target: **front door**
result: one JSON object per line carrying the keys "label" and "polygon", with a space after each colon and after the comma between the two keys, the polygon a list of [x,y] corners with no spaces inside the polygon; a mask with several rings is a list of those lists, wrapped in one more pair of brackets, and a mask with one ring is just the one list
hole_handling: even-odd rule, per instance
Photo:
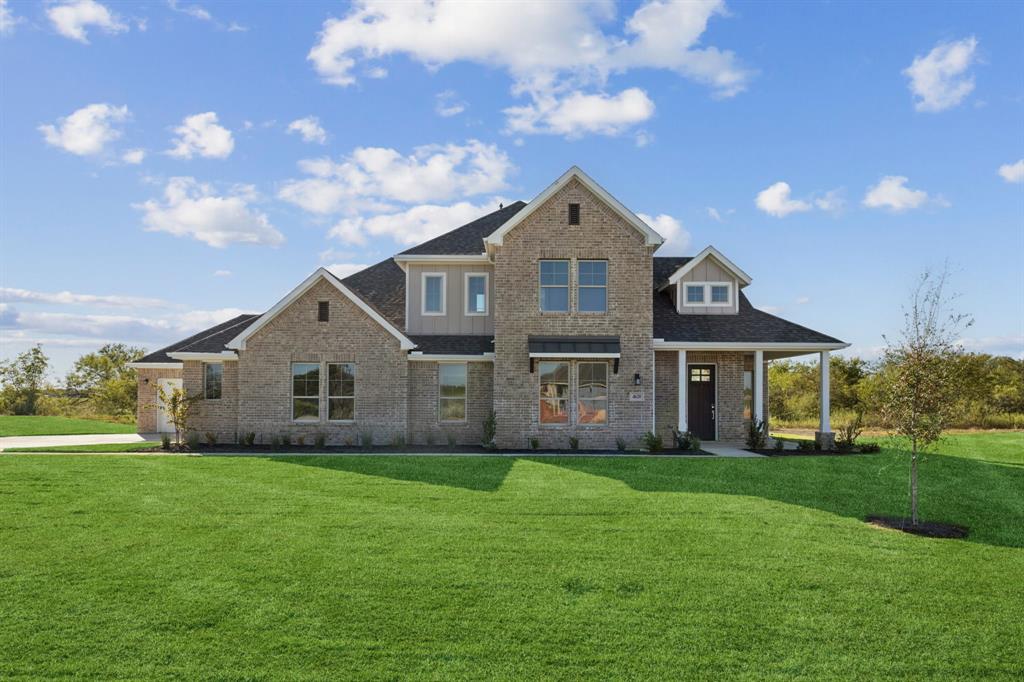
{"label": "front door", "polygon": [[[163,403],[159,398],[158,392],[157,403],[158,401],[157,416],[157,432],[162,433],[174,433],[174,427],[165,408]],[[165,379],[158,379],[158,384],[167,395],[175,388],[182,389],[182,379]]]}
{"label": "front door", "polygon": [[716,400],[715,389],[716,385],[714,365],[689,365],[688,372],[687,400],[688,404],[688,430],[703,440],[716,440],[715,412]]}

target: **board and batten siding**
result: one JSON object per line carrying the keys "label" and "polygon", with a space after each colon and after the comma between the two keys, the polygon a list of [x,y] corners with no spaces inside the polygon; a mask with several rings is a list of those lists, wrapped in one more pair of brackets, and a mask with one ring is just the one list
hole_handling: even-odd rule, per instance
{"label": "board and batten siding", "polygon": [[[711,256],[708,256],[680,280],[675,293],[675,299],[678,312],[682,314],[738,314],[739,283],[732,273]],[[732,306],[684,306],[685,299],[684,284],[693,282],[729,282],[732,286]]]}
{"label": "board and batten siding", "polygon": [[[494,283],[493,266],[488,263],[450,264],[408,263],[406,332],[411,334],[490,335],[494,334]],[[446,277],[446,292],[445,315],[422,315],[422,286],[424,273],[444,273]],[[466,315],[465,278],[467,273],[488,273],[487,315]]]}

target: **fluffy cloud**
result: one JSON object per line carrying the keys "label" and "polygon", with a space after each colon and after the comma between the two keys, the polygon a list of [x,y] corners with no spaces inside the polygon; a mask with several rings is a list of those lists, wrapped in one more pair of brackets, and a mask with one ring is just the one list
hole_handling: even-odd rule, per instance
{"label": "fluffy cloud", "polygon": [[7,35],[13,33],[17,24],[21,22],[21,18],[14,15],[9,8],[6,0],[0,0],[0,35]]}
{"label": "fluffy cloud", "polygon": [[176,236],[188,236],[214,247],[222,248],[234,243],[244,243],[276,246],[284,242],[284,237],[270,222],[267,215],[249,206],[254,197],[250,187],[237,187],[230,195],[217,196],[211,186],[199,183],[192,177],[177,177],[171,179],[165,188],[163,201],[150,200],[134,207],[144,212],[143,221],[147,231],[167,232]]}
{"label": "fluffy cloud", "polygon": [[541,94],[536,97],[533,104],[505,109],[509,131],[515,133],[550,133],[573,138],[588,134],[618,135],[638,123],[648,120],[654,113],[655,105],[643,90],[636,88],[629,88],[612,97],[603,93],[587,94],[577,91],[562,97]]}
{"label": "fluffy cloud", "polygon": [[651,0],[636,10],[618,32],[606,33],[601,26],[614,18],[614,6],[607,2],[495,3],[466,3],[455,0],[419,0],[397,3],[380,0],[361,0],[344,17],[328,19],[307,58],[325,82],[345,87],[355,82],[354,70],[359,62],[403,53],[433,69],[462,60],[505,69],[514,80],[513,94],[530,96],[533,106],[507,111],[522,126],[524,121],[536,120],[530,131],[553,132],[556,126],[542,123],[544,110],[561,110],[560,102],[568,98],[595,97],[591,105],[608,95],[583,92],[592,87],[602,88],[611,74],[649,68],[666,69],[712,88],[716,96],[729,97],[745,89],[751,73],[739,65],[734,53],[699,45],[710,18],[727,13],[722,0],[683,1]]}
{"label": "fluffy cloud", "polygon": [[92,305],[108,307],[166,307],[168,303],[158,299],[130,296],[84,294],[67,291],[59,292],[43,292],[7,287],[0,287],[0,301],[7,303],[26,303],[72,305]]}
{"label": "fluffy cloud", "polygon": [[[931,199],[925,191],[912,189],[905,186],[909,179],[904,176],[884,176],[875,186],[868,188],[862,203],[865,207],[886,209],[895,212],[900,212],[921,207]],[[936,203],[948,205],[943,199],[934,199]]]}
{"label": "fluffy cloud", "polygon": [[916,98],[915,105],[916,110],[926,112],[939,112],[957,105],[974,89],[974,78],[966,72],[976,60],[977,41],[973,36],[959,41],[947,43],[939,43],[925,56],[918,56],[903,72],[910,80],[909,88]]}
{"label": "fluffy cloud", "polygon": [[792,213],[811,211],[812,205],[805,201],[790,198],[791,188],[787,182],[777,182],[759,193],[756,198],[755,203],[758,209],[775,217],[782,218]]}
{"label": "fluffy cloud", "polygon": [[232,270],[221,269],[220,270],[216,270],[213,274],[218,277],[228,277],[232,275]]}
{"label": "fluffy cloud", "polygon": [[198,5],[181,5],[175,0],[167,0],[167,4],[173,11],[185,14],[202,21],[212,21],[214,17],[206,10]]}
{"label": "fluffy cloud", "polygon": [[370,266],[366,264],[348,263],[335,263],[324,266],[333,274],[341,280]]}
{"label": "fluffy cloud", "polygon": [[450,205],[440,205],[426,204],[414,206],[405,210],[366,217],[361,216],[343,219],[330,230],[329,235],[347,244],[364,245],[368,237],[387,236],[402,245],[414,245],[433,238],[497,209],[498,204],[508,202],[497,197],[482,205],[474,205],[465,201]]}
{"label": "fluffy cloud", "polygon": [[134,149],[129,149],[122,153],[121,158],[124,163],[132,165],[138,165],[145,159],[146,153],[144,149],[138,148]]}
{"label": "fluffy cloud", "polygon": [[836,214],[841,213],[846,206],[846,201],[843,189],[834,189],[827,192],[823,195],[814,199],[814,206],[820,210]]}
{"label": "fluffy cloud", "polygon": [[1007,182],[1012,183],[1019,183],[1024,182],[1024,158],[1014,163],[1001,165],[998,170],[999,175]]}
{"label": "fluffy cloud", "polygon": [[446,90],[436,95],[436,103],[435,110],[437,114],[443,117],[451,117],[462,113],[466,108],[466,103],[458,98],[458,94],[452,90]]}
{"label": "fluffy cloud", "polygon": [[86,28],[92,26],[111,34],[128,31],[128,25],[104,6],[92,0],[76,0],[74,1],[52,6],[46,10],[47,15],[57,32],[66,37],[87,44],[88,40]]}
{"label": "fluffy cloud", "polygon": [[108,143],[119,138],[121,134],[116,125],[129,119],[130,113],[127,106],[117,107],[109,104],[100,103],[88,105],[67,116],[59,119],[56,125],[45,124],[38,127],[47,143],[73,154],[84,156],[100,154]]}
{"label": "fluffy cloud", "polygon": [[658,254],[663,256],[684,254],[691,243],[691,235],[682,225],[680,221],[673,217],[666,214],[660,214],[654,217],[639,212],[638,217],[646,223],[663,237],[665,241],[659,249]]}
{"label": "fluffy cloud", "polygon": [[174,147],[166,153],[174,158],[189,159],[196,155],[208,158],[226,158],[233,152],[234,142],[231,131],[219,125],[217,114],[213,112],[206,112],[186,117],[183,121],[182,125],[174,129],[178,137],[172,141]]}
{"label": "fluffy cloud", "polygon": [[313,142],[321,144],[326,143],[327,135],[316,116],[310,116],[290,122],[287,128],[287,133],[299,133],[305,142]]}
{"label": "fluffy cloud", "polygon": [[104,340],[160,341],[168,342],[222,322],[246,312],[235,308],[224,308],[213,310],[195,310],[158,316],[107,315],[103,314],[5,311],[10,314],[0,315],[0,327],[19,330],[32,334],[53,334],[92,338],[98,342]]}
{"label": "fluffy cloud", "polygon": [[339,163],[326,158],[301,160],[299,168],[313,177],[285,182],[278,197],[313,213],[324,214],[338,213],[346,209],[387,211],[392,202],[408,204],[439,201],[459,196],[470,196],[498,191],[506,186],[513,167],[506,154],[496,147],[472,139],[463,145],[433,145],[418,147],[408,157],[391,148],[358,148]]}

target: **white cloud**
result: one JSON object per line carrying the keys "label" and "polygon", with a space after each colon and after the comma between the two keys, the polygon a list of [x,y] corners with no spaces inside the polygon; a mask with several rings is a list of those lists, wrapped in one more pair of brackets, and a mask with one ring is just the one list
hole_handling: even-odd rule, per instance
{"label": "white cloud", "polygon": [[796,299],[795,303],[798,305],[804,305],[810,303],[811,299],[809,297],[805,296],[801,296]]}
{"label": "white cloud", "polygon": [[791,189],[787,182],[777,182],[758,194],[755,201],[757,208],[764,212],[779,218],[782,218],[792,213],[809,211],[813,207],[807,201],[790,199]]}
{"label": "white cloud", "polygon": [[[901,212],[920,207],[930,200],[929,194],[922,190],[915,190],[905,186],[908,180],[906,176],[884,176],[874,187],[869,187],[862,202],[867,208],[881,208],[896,212]],[[942,198],[933,200],[937,203],[948,205]]]}
{"label": "white cloud", "polygon": [[[729,97],[745,89],[752,73],[741,67],[733,53],[699,45],[711,17],[726,14],[724,2],[717,0],[695,2],[652,0],[639,7],[622,25],[608,34],[601,27],[614,19],[615,9],[611,2],[467,3],[456,0],[419,0],[397,3],[380,0],[361,0],[344,17],[327,19],[307,58],[325,82],[345,87],[357,81],[354,72],[359,62],[403,53],[432,69],[463,60],[503,69],[513,78],[513,94],[532,98],[532,105],[508,109],[510,130],[522,125],[534,132],[553,132],[559,125],[548,122],[547,112],[568,109],[563,115],[568,117],[580,98],[593,97],[586,105],[608,108],[608,95],[588,90],[603,88],[611,74],[649,68],[670,70],[712,88],[716,96]],[[607,129],[605,125],[594,126],[600,133]]]}
{"label": "white cloud", "polygon": [[366,264],[348,263],[336,263],[324,266],[337,277],[342,279],[362,270],[363,270],[370,266]]}
{"label": "white cloud", "polygon": [[706,210],[708,216],[713,220],[720,223],[724,221],[720,213],[716,208],[712,207],[707,207]]}
{"label": "white cloud", "polygon": [[88,40],[86,28],[92,26],[112,34],[127,31],[129,27],[117,15],[112,13],[103,5],[92,0],[73,0],[75,1],[52,6],[46,10],[47,15],[58,33],[68,38],[87,44]]}
{"label": "white cloud", "polygon": [[999,175],[1007,182],[1012,183],[1019,183],[1024,182],[1024,158],[1014,163],[1001,165],[998,170]]}
{"label": "white cloud", "polygon": [[217,114],[213,112],[206,112],[186,117],[180,126],[173,130],[179,136],[173,141],[174,147],[166,153],[174,158],[189,159],[196,154],[208,158],[226,158],[233,152],[234,142],[231,131],[219,125]]}
{"label": "white cloud", "polygon": [[214,276],[219,277],[228,277],[232,275],[232,270],[220,269],[213,272]]}
{"label": "white cloud", "polygon": [[691,236],[679,220],[666,214],[652,216],[638,212],[637,216],[662,236],[665,241],[658,251],[659,255],[683,255],[691,243]]}
{"label": "white cloud", "polygon": [[388,77],[388,71],[385,67],[376,66],[366,70],[365,76],[372,79],[382,79]]}
{"label": "white cloud", "polygon": [[775,315],[782,312],[783,308],[780,306],[774,306],[768,305],[766,306],[758,306],[758,309],[764,312]]}
{"label": "white cloud", "polygon": [[70,305],[92,305],[112,307],[167,307],[168,303],[159,299],[130,296],[73,293],[69,291],[55,292],[43,292],[7,287],[0,287],[0,300],[9,303],[24,303]]}
{"label": "white cloud", "polygon": [[498,191],[507,186],[507,179],[514,168],[507,155],[495,145],[488,145],[476,140],[469,140],[465,145],[429,145],[416,148],[411,155],[405,156],[391,148],[358,148],[339,163],[326,158],[301,160],[299,167],[312,177],[301,180],[290,180],[283,185],[277,196],[310,212],[328,214],[349,210],[390,210],[390,202],[409,204],[441,201],[455,197],[476,195]]}
{"label": "white cloud", "polygon": [[452,90],[446,90],[435,95],[435,110],[437,114],[443,117],[451,117],[459,114],[466,110],[467,105],[465,101],[460,100],[457,93]]}
{"label": "white cloud", "polygon": [[53,334],[101,339],[134,340],[159,340],[170,341],[223,322],[245,312],[236,308],[222,308],[214,310],[195,310],[157,316],[107,315],[99,314],[41,312],[24,312],[16,311],[3,317],[0,326],[33,334]]}
{"label": "white cloud", "polygon": [[147,231],[167,232],[176,236],[188,236],[214,247],[222,248],[234,243],[263,244],[275,246],[283,243],[286,239],[270,222],[266,215],[250,206],[254,193],[251,187],[236,187],[230,195],[216,196],[212,187],[206,184],[200,184],[192,177],[175,177],[170,180],[165,188],[163,201],[151,200],[135,206],[144,212],[143,221]]}
{"label": "white cloud", "polygon": [[22,22],[22,18],[15,16],[8,6],[7,0],[0,0],[0,35],[8,35],[13,33],[17,24]]}
{"label": "white cloud", "polygon": [[828,191],[824,195],[814,199],[814,205],[820,210],[836,214],[842,213],[846,206],[846,201],[843,189],[839,188]]}
{"label": "white cloud", "polygon": [[250,29],[248,27],[237,23],[233,21],[228,24],[227,31],[230,32],[246,32]]}
{"label": "white cloud", "polygon": [[329,232],[329,236],[336,238],[347,244],[364,245],[369,237],[387,236],[400,245],[414,245],[433,238],[497,209],[498,203],[508,203],[504,199],[496,197],[482,205],[475,205],[465,201],[450,205],[422,204],[401,211],[365,217],[361,216],[342,219]]}
{"label": "white cloud", "polygon": [[185,14],[194,18],[204,21],[212,21],[214,17],[206,10],[198,5],[181,5],[175,0],[167,0],[167,4],[173,11]]}
{"label": "white cloud", "polygon": [[939,43],[925,56],[916,56],[912,64],[902,72],[910,79],[910,90],[916,97],[915,110],[926,112],[939,112],[957,105],[974,89],[974,77],[966,72],[976,60],[977,41],[973,36],[956,42]]}
{"label": "white cloud", "polygon": [[146,153],[144,149],[138,148],[134,149],[130,149],[123,152],[121,158],[123,162],[132,165],[138,165],[145,159]]}
{"label": "white cloud", "polygon": [[47,143],[71,153],[82,156],[95,155],[103,152],[106,144],[119,138],[122,134],[115,125],[130,119],[130,113],[127,106],[118,107],[103,103],[89,104],[67,116],[59,119],[56,125],[45,124],[38,127]]}
{"label": "white cloud", "polygon": [[299,133],[305,142],[313,142],[321,144],[326,144],[327,134],[316,116],[310,116],[290,122],[287,128],[288,133]]}
{"label": "white cloud", "polygon": [[655,138],[654,134],[644,130],[639,130],[634,136],[634,141],[637,147],[642,148],[647,146],[653,142]]}
{"label": "white cloud", "polygon": [[959,339],[956,343],[968,351],[1009,356],[1019,359],[1024,359],[1024,335],[1009,335],[1005,336],[977,337],[968,337]]}
{"label": "white cloud", "polygon": [[654,113],[655,105],[643,90],[636,88],[629,88],[613,96],[602,93],[588,95],[576,90],[563,97],[544,94],[535,97],[533,104],[505,109],[508,120],[508,131],[516,133],[549,133],[574,138],[587,134],[619,135],[636,124],[648,120]]}

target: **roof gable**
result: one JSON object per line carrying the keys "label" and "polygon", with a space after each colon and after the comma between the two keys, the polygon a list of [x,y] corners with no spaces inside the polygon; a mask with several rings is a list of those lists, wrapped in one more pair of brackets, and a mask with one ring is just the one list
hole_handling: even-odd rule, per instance
{"label": "roof gable", "polygon": [[484,240],[503,224],[528,205],[524,202],[517,201],[428,241],[403,251],[396,257],[399,261],[404,256],[482,255],[485,250]]}
{"label": "roof gable", "polygon": [[725,269],[731,272],[741,282],[741,286],[749,285],[752,281],[751,277],[716,249],[710,245],[698,254],[679,266],[669,277],[664,286],[675,284],[681,280],[685,275],[706,259],[711,258],[716,261]]}
{"label": "roof gable", "polygon": [[524,221],[574,178],[601,200],[628,224],[644,235],[646,244],[650,246],[659,246],[665,239],[610,194],[577,166],[572,166],[569,170],[509,219],[484,240],[487,247],[503,246],[504,236]]}

